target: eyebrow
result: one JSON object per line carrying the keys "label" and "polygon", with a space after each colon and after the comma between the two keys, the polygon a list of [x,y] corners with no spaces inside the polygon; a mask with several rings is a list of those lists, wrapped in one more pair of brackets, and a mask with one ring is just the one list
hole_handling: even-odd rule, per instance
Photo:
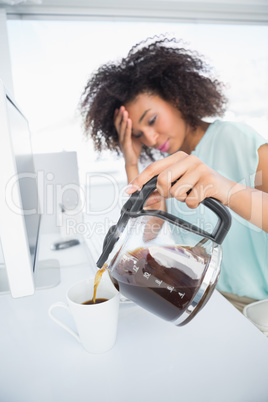
{"label": "eyebrow", "polygon": [[141,122],[147,113],[147,112],[151,110],[152,109],[149,109],[145,110],[145,111],[142,115],[139,120],[139,124]]}

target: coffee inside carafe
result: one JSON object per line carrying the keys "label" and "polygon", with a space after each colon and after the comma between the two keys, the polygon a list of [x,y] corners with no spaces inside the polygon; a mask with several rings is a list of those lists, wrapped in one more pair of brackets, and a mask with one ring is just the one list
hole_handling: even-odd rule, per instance
{"label": "coffee inside carafe", "polygon": [[184,203],[177,203],[175,216],[163,210],[152,210],[145,208],[148,198],[157,187],[157,175],[139,190],[132,194],[123,206],[117,224],[111,226],[104,239],[102,252],[97,262],[97,267],[101,268],[111,258],[108,269],[111,279],[122,295],[155,314],[180,326],[189,322],[206,303],[209,299],[216,285],[219,276],[222,257],[222,250],[221,245],[231,225],[231,215],[227,208],[214,198],[206,198],[201,202],[199,214],[191,210],[184,211]]}
{"label": "coffee inside carafe", "polygon": [[199,288],[206,270],[210,257],[203,249],[198,253],[189,246],[154,246],[146,248],[138,248],[134,251],[130,251],[121,255],[119,251],[111,263],[113,267],[111,275],[112,279],[123,295],[146,309],[168,321],[172,321],[178,318],[185,310],[196,294]]}

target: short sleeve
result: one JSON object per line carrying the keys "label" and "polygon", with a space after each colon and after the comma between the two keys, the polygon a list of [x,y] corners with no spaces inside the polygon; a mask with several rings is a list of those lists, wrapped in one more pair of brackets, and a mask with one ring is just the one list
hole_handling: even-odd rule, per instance
{"label": "short sleeve", "polygon": [[259,161],[258,152],[259,147],[268,142],[252,128],[243,123],[226,122],[217,120],[216,122],[212,123],[193,153],[215,170],[229,179],[252,187],[254,186],[255,176]]}

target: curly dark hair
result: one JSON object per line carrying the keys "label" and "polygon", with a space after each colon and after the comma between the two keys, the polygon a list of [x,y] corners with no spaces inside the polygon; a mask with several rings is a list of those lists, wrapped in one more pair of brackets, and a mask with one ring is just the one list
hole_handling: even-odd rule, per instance
{"label": "curly dark hair", "polygon": [[[93,139],[95,149],[99,151],[106,149],[120,151],[118,136],[113,122],[115,109],[133,100],[141,93],[147,93],[157,95],[174,105],[181,113],[186,122],[195,129],[202,118],[220,116],[224,113],[226,100],[222,92],[223,84],[211,77],[212,69],[203,62],[198,53],[187,50],[174,38],[170,39],[159,37],[153,37],[141,42],[133,46],[126,57],[115,63],[110,62],[101,66],[92,76],[87,83],[80,100],[80,108],[85,134]],[[144,147],[142,155],[148,155],[153,159],[153,151]]]}

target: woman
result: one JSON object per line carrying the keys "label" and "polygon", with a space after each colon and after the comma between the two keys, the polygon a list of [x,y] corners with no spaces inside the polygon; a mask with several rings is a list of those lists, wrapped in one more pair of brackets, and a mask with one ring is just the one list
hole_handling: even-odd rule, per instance
{"label": "woman", "polygon": [[148,155],[152,160],[159,157],[158,152],[167,157],[150,165],[132,183],[129,193],[133,192],[153,176],[159,173],[158,188],[163,197],[156,196],[154,201],[162,202],[156,206],[163,209],[163,199],[171,196],[174,199],[168,201],[167,209],[174,214],[191,216],[192,223],[210,224],[205,211],[189,214],[188,210],[178,206],[182,200],[185,207],[196,208],[204,198],[209,196],[216,198],[233,211],[233,221],[231,229],[223,244],[222,270],[217,288],[241,310],[245,304],[268,297],[268,203],[268,143],[250,127],[241,124],[216,120],[212,124],[206,120],[222,116],[225,110],[226,100],[222,92],[222,84],[212,77],[211,71],[197,54],[186,50],[174,40],[158,39],[142,43],[132,48],[126,58],[117,63],[110,63],[101,67],[89,81],[82,96],[81,109],[84,117],[85,129],[92,137],[97,150],[114,149],[123,153],[128,181],[131,182],[138,174],[138,161]]}

